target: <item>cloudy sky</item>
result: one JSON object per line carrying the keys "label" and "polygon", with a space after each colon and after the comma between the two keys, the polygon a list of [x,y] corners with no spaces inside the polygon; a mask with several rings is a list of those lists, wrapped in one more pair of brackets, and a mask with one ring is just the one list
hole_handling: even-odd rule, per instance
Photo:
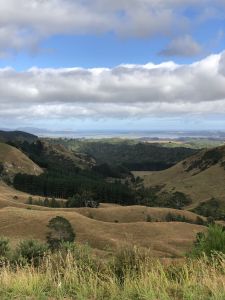
{"label": "cloudy sky", "polygon": [[179,130],[202,129],[225,129],[225,0],[67,0],[0,0],[0,128],[35,127],[62,130],[123,129],[149,130],[154,129],[175,129]]}

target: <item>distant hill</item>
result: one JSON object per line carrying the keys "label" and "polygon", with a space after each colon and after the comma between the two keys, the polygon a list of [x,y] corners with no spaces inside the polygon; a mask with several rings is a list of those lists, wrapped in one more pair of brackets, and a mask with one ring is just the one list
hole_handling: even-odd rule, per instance
{"label": "distant hill", "polygon": [[42,173],[42,169],[27,157],[26,155],[16,148],[10,145],[2,143],[0,143],[0,177],[4,177],[11,178],[16,174],[19,173],[25,173],[31,175],[39,175]]}
{"label": "distant hill", "polygon": [[147,170],[151,170],[156,171],[166,169],[186,158],[198,152],[198,150],[184,147],[174,147],[172,148],[164,147],[159,144],[144,143],[137,140],[108,139],[96,140],[57,139],[49,140],[50,143],[63,143],[65,147],[87,154],[94,158],[97,164],[106,164],[114,166],[122,166],[128,169],[129,171],[136,170],[142,171]]}
{"label": "distant hill", "polygon": [[13,143],[18,142],[22,142],[26,141],[30,143],[37,141],[38,137],[32,134],[21,131],[0,131],[0,142],[9,142]]}
{"label": "distant hill", "polygon": [[52,168],[50,167],[61,169],[66,169],[67,167],[72,168],[70,167],[75,167],[83,169],[91,167],[95,165],[95,160],[88,155],[84,153],[80,153],[73,151],[69,150],[61,144],[52,144],[47,141],[38,140],[35,142],[30,144],[25,142],[23,143],[17,143],[17,147],[20,149],[35,162],[40,166],[44,168]]}
{"label": "distant hill", "polygon": [[168,191],[172,192],[177,191],[182,192],[189,196],[192,199],[193,203],[190,208],[195,207],[201,202],[210,200],[211,198],[215,198],[225,203],[225,146],[218,147],[208,150],[204,150],[186,159],[172,167],[166,170],[158,172],[134,172],[135,175],[143,178],[145,187],[161,186],[162,187],[161,191]]}

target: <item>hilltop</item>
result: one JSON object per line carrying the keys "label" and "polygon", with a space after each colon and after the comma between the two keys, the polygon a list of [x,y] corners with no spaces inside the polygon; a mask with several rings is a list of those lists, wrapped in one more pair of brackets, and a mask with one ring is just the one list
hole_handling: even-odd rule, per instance
{"label": "hilltop", "polygon": [[31,160],[23,153],[18,149],[14,147],[7,144],[1,143],[0,144],[0,160],[1,172],[0,176],[12,178],[15,174],[19,173],[23,173],[33,175],[39,175],[42,173],[42,169],[36,164]]}
{"label": "hilltop", "polygon": [[36,141],[37,141],[38,137],[32,134],[26,132],[20,131],[4,131],[0,130],[0,142],[9,142],[13,143],[18,142],[22,142],[26,141],[27,142],[32,143]]}
{"label": "hilltop", "polygon": [[158,172],[134,172],[135,175],[143,178],[145,187],[161,186],[161,192],[166,191],[172,192],[179,191],[189,196],[192,200],[192,204],[189,208],[195,207],[201,202],[210,200],[211,198],[215,198],[223,202],[225,201],[225,146],[218,147],[208,150],[204,150],[180,162],[174,166],[166,170]]}

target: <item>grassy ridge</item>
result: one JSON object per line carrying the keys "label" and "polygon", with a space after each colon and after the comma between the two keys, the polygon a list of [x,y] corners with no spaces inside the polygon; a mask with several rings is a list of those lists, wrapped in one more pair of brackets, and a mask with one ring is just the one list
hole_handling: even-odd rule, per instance
{"label": "grassy ridge", "polygon": [[149,254],[141,252],[138,248],[131,249],[127,249],[120,251],[110,260],[100,261],[90,255],[89,251],[82,246],[74,252],[52,254],[46,257],[39,269],[32,266],[17,267],[16,270],[7,265],[3,266],[0,270],[0,299],[70,299],[83,300],[87,299],[94,300],[154,300],[158,299],[163,300],[180,300],[184,299],[189,300],[221,300],[225,299],[225,256],[219,254],[216,260],[209,260],[204,257],[200,259],[187,259],[181,262],[173,263],[163,263],[158,260],[153,260]]}

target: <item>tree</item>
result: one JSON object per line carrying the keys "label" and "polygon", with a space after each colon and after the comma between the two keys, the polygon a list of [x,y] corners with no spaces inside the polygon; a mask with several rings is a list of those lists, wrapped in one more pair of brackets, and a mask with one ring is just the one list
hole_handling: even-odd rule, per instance
{"label": "tree", "polygon": [[65,242],[74,242],[75,238],[75,234],[72,227],[70,222],[66,219],[65,218],[60,216],[56,216],[56,217],[50,220],[47,226],[50,230],[47,234],[46,239],[47,237],[47,242],[52,250],[60,248],[61,244]]}

